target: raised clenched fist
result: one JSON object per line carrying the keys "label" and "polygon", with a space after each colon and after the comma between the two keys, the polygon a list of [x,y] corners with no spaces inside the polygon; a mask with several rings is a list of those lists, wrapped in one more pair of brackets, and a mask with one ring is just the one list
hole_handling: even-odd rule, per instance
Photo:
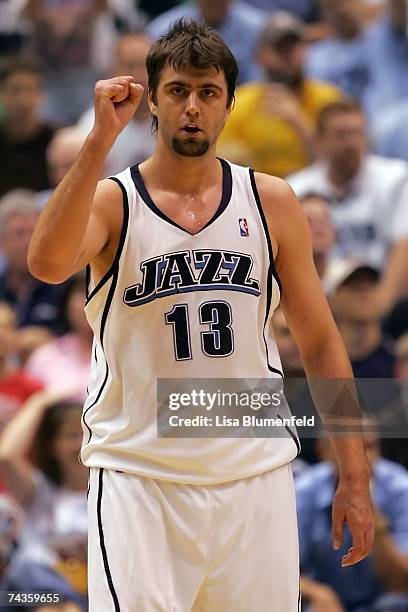
{"label": "raised clenched fist", "polygon": [[144,91],[143,87],[139,84],[135,84],[133,76],[121,76],[110,79],[97,81],[95,88],[95,122],[94,129],[98,130],[102,130],[105,135],[109,135],[116,137],[123,129],[131,119],[138,107]]}

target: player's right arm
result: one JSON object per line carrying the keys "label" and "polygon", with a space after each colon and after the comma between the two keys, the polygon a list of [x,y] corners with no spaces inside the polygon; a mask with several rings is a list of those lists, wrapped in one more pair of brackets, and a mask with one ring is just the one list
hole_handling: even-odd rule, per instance
{"label": "player's right arm", "polygon": [[28,265],[32,274],[41,280],[51,283],[61,283],[88,263],[100,256],[99,266],[108,268],[113,259],[117,238],[120,231],[121,192],[119,186],[112,181],[106,180],[98,182],[107,156],[116,138],[132,117],[138,106],[143,93],[142,86],[135,84],[133,77],[127,76],[97,82],[95,89],[95,123],[77,159],[70,170],[52,194],[41,214],[31,240],[28,256]]}

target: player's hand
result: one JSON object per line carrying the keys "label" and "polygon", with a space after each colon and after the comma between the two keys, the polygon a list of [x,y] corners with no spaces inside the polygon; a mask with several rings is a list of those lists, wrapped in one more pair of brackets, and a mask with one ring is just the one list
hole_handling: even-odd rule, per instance
{"label": "player's hand", "polygon": [[94,130],[100,132],[104,137],[109,135],[116,137],[130,121],[139,106],[144,90],[143,86],[135,83],[133,76],[123,76],[97,82],[95,88],[95,121]]}
{"label": "player's hand", "polygon": [[369,489],[369,479],[365,476],[349,479],[341,478],[334,499],[332,509],[332,524],[333,546],[336,550],[342,547],[343,541],[343,531],[344,523],[347,522],[352,538],[352,546],[342,558],[342,567],[355,564],[365,558],[371,551],[374,541],[374,514]]}

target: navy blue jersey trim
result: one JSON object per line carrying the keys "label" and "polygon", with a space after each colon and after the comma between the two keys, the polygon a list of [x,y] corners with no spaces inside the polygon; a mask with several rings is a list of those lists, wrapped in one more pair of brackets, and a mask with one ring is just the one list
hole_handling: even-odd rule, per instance
{"label": "navy blue jersey trim", "polygon": [[269,265],[267,277],[267,293],[265,318],[264,322],[263,335],[266,352],[268,369],[272,372],[277,374],[283,378],[283,372],[269,364],[268,348],[265,335],[265,330],[269,315],[272,298],[272,279],[274,276],[279,286],[280,294],[281,292],[281,283],[277,274],[274,262],[272,245],[265,217],[262,208],[259,195],[257,188],[253,169],[250,169],[250,178],[253,194],[256,202],[263,227],[268,247]]}
{"label": "navy blue jersey trim", "polygon": [[251,184],[254,196],[259,212],[264,230],[267,242],[271,269],[272,269],[272,273],[279,287],[280,293],[282,296],[282,287],[280,279],[276,270],[273,253],[272,244],[267,223],[262,206],[259,194],[256,183],[254,170],[252,168],[249,170],[250,176]]}
{"label": "navy blue jersey trim", "polygon": [[105,543],[102,523],[101,508],[102,503],[103,481],[103,468],[99,468],[99,480],[97,504],[97,514],[99,537],[100,547],[101,549],[106,577],[113,601],[115,610],[115,612],[120,612],[120,608],[118,599],[113,583],[108,561]]}
{"label": "navy blue jersey trim", "polygon": [[[118,179],[111,178],[118,183],[122,190],[123,196],[123,201],[124,215],[120,239],[118,247],[113,264],[109,272],[109,276],[112,275],[112,282],[109,289],[101,320],[100,339],[102,350],[104,349],[104,331],[108,314],[113,298],[117,283],[119,270],[119,263],[125,240],[129,221],[129,208],[126,190]],[[88,429],[89,435],[87,443],[91,441],[92,432],[86,421],[86,414],[99,400],[107,382],[109,373],[109,367],[105,356],[105,375],[95,399],[83,413],[82,418],[84,426]],[[90,300],[98,289],[100,282],[89,298]],[[109,277],[107,277],[105,283]],[[95,356],[96,359],[96,351]]]}
{"label": "navy blue jersey trim", "polygon": [[131,175],[136,188],[145,203],[158,217],[175,227],[190,235],[197,235],[214,222],[224,211],[227,207],[230,201],[232,193],[232,174],[230,166],[225,160],[219,159],[222,166],[223,173],[222,186],[222,195],[220,203],[216,212],[206,225],[198,232],[192,234],[168,217],[164,212],[159,209],[152,199],[147,189],[139,169],[139,165],[136,165],[131,168]]}
{"label": "navy blue jersey trim", "polygon": [[299,579],[298,596],[298,612],[301,612],[301,593],[300,576],[300,566],[299,568]]}
{"label": "navy blue jersey trim", "polygon": [[[290,428],[288,425],[285,425],[285,428],[288,433],[295,443],[295,444],[297,448],[297,455],[299,455],[301,451],[301,445],[299,439],[296,435]],[[277,414],[278,418],[282,420],[283,422],[283,417],[279,414]]]}
{"label": "navy blue jersey trim", "polygon": [[85,289],[86,301],[90,300],[89,299],[89,290],[91,279],[91,271],[90,264],[87,264],[85,270],[86,277],[85,280]]}
{"label": "navy blue jersey trim", "polygon": [[88,296],[90,277],[90,265],[87,266],[87,296],[86,303],[87,305],[94,296],[105,284],[114,273],[118,265],[123,248],[128,228],[129,214],[129,206],[127,192],[121,181],[115,177],[110,177],[108,178],[118,184],[122,192],[123,200],[123,219],[120,237],[114,259],[111,266]]}
{"label": "navy blue jersey trim", "polygon": [[[116,287],[118,278],[118,273],[119,267],[117,266],[114,273],[113,278],[108,294],[101,320],[100,339],[101,346],[103,351],[104,347],[103,341],[105,325]],[[87,413],[99,400],[107,382],[109,373],[109,366],[105,356],[105,374],[104,379],[100,387],[96,398],[84,412],[82,416],[82,420],[87,429],[88,429],[89,435],[87,443],[90,442],[92,435],[92,431],[86,422],[85,418]]]}

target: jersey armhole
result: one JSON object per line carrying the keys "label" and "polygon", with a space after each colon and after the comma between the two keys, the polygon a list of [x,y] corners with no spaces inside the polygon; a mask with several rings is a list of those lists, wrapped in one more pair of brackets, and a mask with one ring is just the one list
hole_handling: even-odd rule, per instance
{"label": "jersey armhole", "polygon": [[278,274],[276,269],[273,252],[272,243],[267,223],[256,184],[255,173],[253,168],[249,168],[250,179],[252,190],[253,195],[256,203],[263,228],[267,244],[270,264],[272,275],[274,277],[279,288],[280,296],[282,296],[282,285]]}
{"label": "jersey armhole", "polygon": [[94,288],[90,292],[90,288],[92,276],[91,266],[88,262],[86,266],[86,306],[105,284],[118,268],[127,232],[129,219],[129,208],[128,195],[126,189],[121,181],[116,177],[108,177],[108,179],[116,182],[119,186],[122,192],[123,217],[122,226],[117,249],[111,266]]}

